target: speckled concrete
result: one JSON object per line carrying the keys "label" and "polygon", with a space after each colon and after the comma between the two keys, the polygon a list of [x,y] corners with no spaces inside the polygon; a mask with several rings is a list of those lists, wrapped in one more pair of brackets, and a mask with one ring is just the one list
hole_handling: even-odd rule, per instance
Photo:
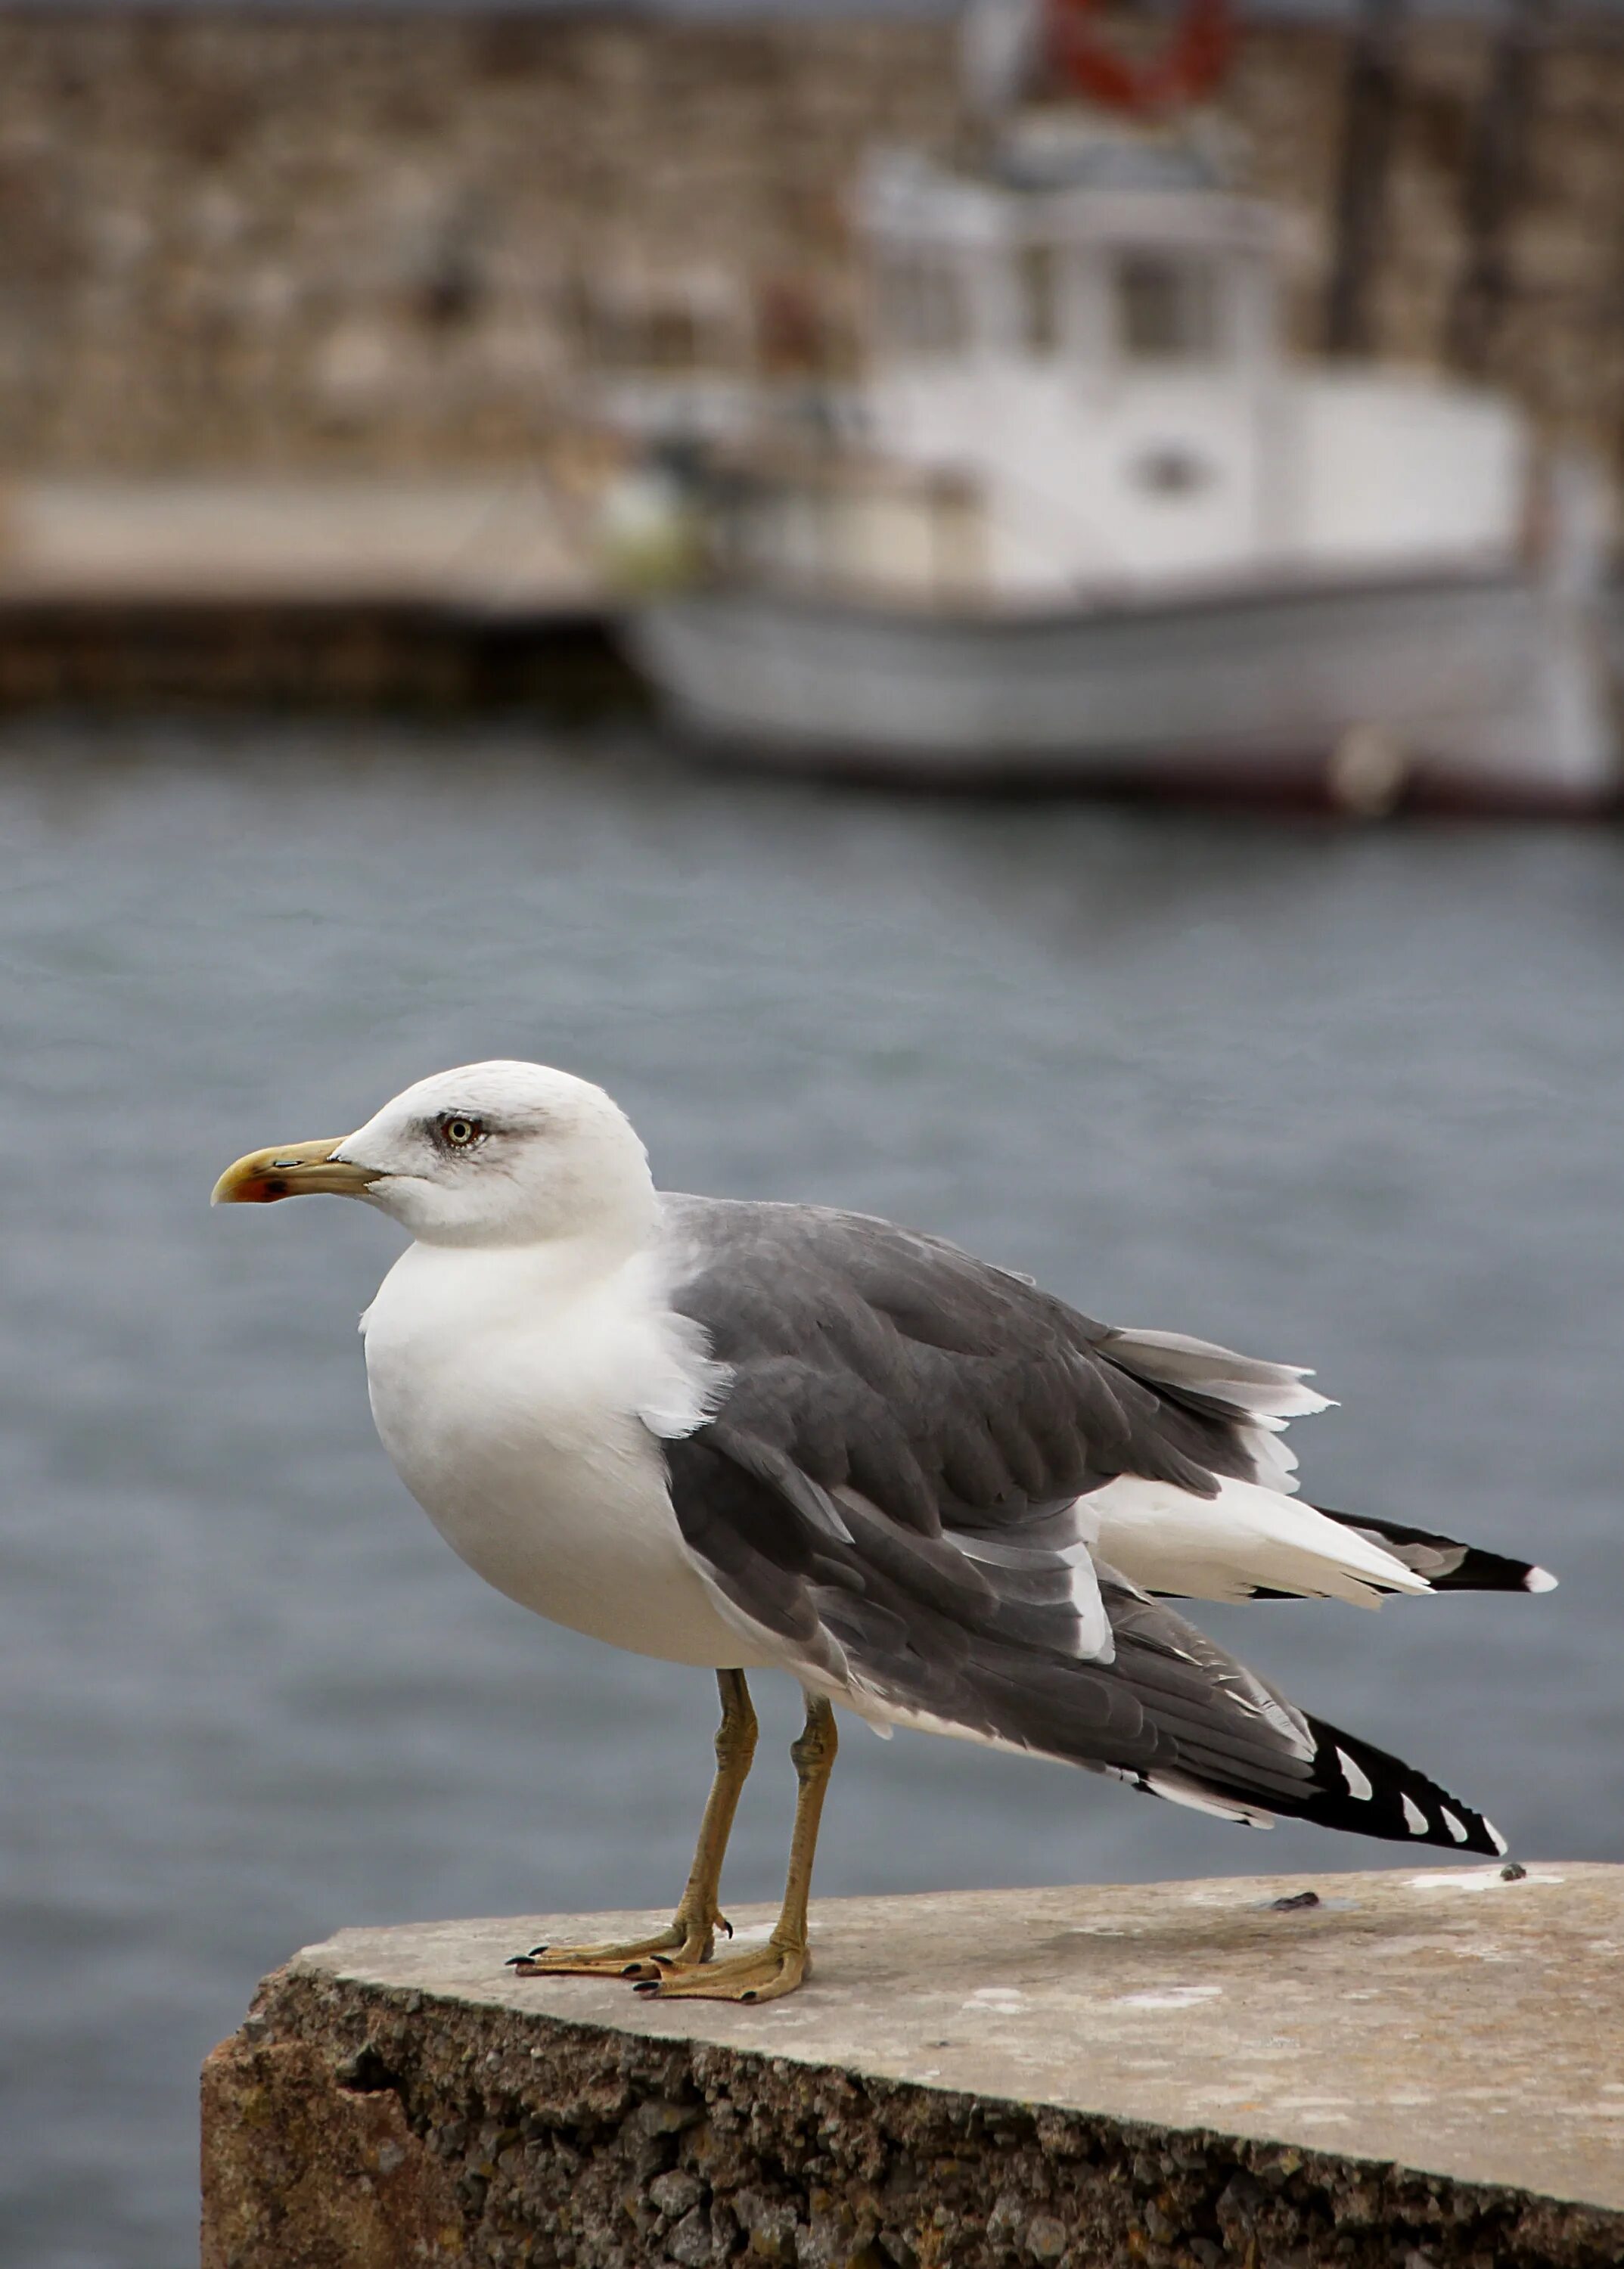
{"label": "speckled concrete", "polygon": [[[387,2261],[405,2243],[422,2259],[621,2265],[751,2258],[860,2265],[1056,2261],[1443,2263],[1624,2262],[1624,1868],[1548,1865],[1506,1882],[1496,1867],[834,1902],[815,1909],[816,1978],[799,1996],[758,2007],[648,2001],[616,1982],[514,1978],[504,1958],[539,1940],[635,1933],[649,1917],[535,1918],[344,1932],[268,1981],[256,2017],[217,2055],[208,2130],[212,2269],[253,2269],[292,2258],[293,2225],[256,2240],[272,2191],[285,2205],[295,2168],[262,2146],[278,2121],[277,2070],[293,2075],[314,2156],[356,2117],[390,2126],[385,2177],[419,2168],[373,2254],[353,2229],[325,2254],[321,2225],[298,2236],[300,2263]],[[351,2146],[346,2197],[378,2199],[377,2135]],[[1319,1905],[1279,1912],[1273,1901],[1312,1888]],[[737,1914],[742,1940],[771,1918]]]}

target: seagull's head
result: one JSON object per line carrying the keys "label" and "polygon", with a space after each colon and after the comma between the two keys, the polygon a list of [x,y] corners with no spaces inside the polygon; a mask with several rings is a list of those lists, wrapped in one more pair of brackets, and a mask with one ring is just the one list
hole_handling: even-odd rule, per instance
{"label": "seagull's head", "polygon": [[638,1246],[653,1227],[655,1199],[645,1150],[626,1117],[603,1090],[563,1071],[520,1061],[492,1061],[435,1075],[402,1091],[349,1136],[276,1146],[251,1153],[231,1165],[214,1188],[214,1203],[269,1202],[301,1194],[324,1193],[359,1197],[397,1219],[419,1242],[453,1245],[528,1245],[575,1238]]}

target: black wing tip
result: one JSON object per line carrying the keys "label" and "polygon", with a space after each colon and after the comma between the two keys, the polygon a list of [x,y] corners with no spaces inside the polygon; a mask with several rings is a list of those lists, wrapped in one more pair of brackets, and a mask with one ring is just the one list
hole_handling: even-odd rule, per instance
{"label": "black wing tip", "polygon": [[1349,1514],[1320,1507],[1329,1517],[1384,1548],[1427,1579],[1435,1592],[1463,1591],[1541,1593],[1557,1588],[1557,1578],[1540,1565],[1455,1540],[1443,1534],[1364,1514]]}
{"label": "black wing tip", "polygon": [[1473,1547],[1467,1547],[1458,1567],[1448,1572],[1430,1577],[1434,1591],[1466,1591],[1542,1593],[1557,1588],[1558,1579],[1544,1567]]}
{"label": "black wing tip", "polygon": [[1314,1765],[1315,1792],[1300,1807],[1300,1816],[1320,1824],[1394,1842],[1432,1845],[1458,1853],[1504,1859],[1509,1845],[1491,1822],[1404,1762],[1318,1719],[1306,1721],[1316,1741]]}
{"label": "black wing tip", "polygon": [[[1559,1588],[1559,1578],[1543,1567],[1467,1547],[1460,1566],[1448,1573],[1427,1572],[1430,1589],[1436,1593],[1462,1592],[1541,1594]],[[1251,1601],[1300,1599],[1303,1594],[1258,1586],[1245,1595]],[[1385,1586],[1377,1585],[1386,1597],[1393,1594]],[[1183,1595],[1157,1593],[1157,1597],[1175,1597]]]}

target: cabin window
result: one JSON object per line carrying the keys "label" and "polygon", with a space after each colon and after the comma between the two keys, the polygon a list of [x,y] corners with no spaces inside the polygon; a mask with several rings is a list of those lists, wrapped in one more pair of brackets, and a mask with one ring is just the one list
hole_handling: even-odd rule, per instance
{"label": "cabin window", "polygon": [[881,314],[884,334],[893,349],[902,353],[949,355],[963,350],[968,331],[962,277],[956,269],[941,260],[916,258],[887,262],[881,272]]}
{"label": "cabin window", "polygon": [[1179,443],[1157,444],[1141,454],[1130,467],[1130,477],[1137,487],[1158,498],[1175,499],[1188,497],[1208,486],[1215,477],[1215,469],[1206,458]]}
{"label": "cabin window", "polygon": [[1033,356],[1046,357],[1058,353],[1061,344],[1060,260],[1056,245],[1039,241],[1020,247],[1018,268],[1022,331],[1025,350]]}
{"label": "cabin window", "polygon": [[1217,312],[1212,270],[1205,265],[1158,254],[1132,253],[1120,259],[1116,277],[1119,338],[1123,351],[1133,358],[1165,361],[1210,359],[1217,349]]}

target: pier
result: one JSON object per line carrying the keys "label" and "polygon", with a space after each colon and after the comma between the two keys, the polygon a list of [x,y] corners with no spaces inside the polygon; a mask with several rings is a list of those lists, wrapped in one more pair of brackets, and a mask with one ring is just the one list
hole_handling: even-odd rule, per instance
{"label": "pier", "polygon": [[337,480],[190,477],[152,482],[40,479],[0,486],[0,717],[50,708],[113,713],[137,710],[398,710],[427,715],[521,707],[565,720],[639,703],[639,688],[612,641],[610,602],[584,538],[539,477],[520,469],[502,477]]}
{"label": "pier", "polygon": [[[832,1901],[814,1907],[816,1977],[796,1998],[757,2008],[645,1999],[617,1982],[514,1978],[506,1959],[539,1940],[622,1935],[663,1917],[526,1918],[346,1930],[267,1979],[244,2027],[212,2055],[203,2074],[204,2269],[392,2269],[407,2263],[642,2269],[642,2265],[784,2264],[801,2269],[992,2269],[1022,2265],[1272,2269],[1590,2269],[1624,2259],[1624,2028],[1616,1982],[1624,1940],[1624,1866],[1532,1865],[1518,1878],[1492,1867]],[[734,1914],[740,1940],[769,1927],[766,1909]]]}

